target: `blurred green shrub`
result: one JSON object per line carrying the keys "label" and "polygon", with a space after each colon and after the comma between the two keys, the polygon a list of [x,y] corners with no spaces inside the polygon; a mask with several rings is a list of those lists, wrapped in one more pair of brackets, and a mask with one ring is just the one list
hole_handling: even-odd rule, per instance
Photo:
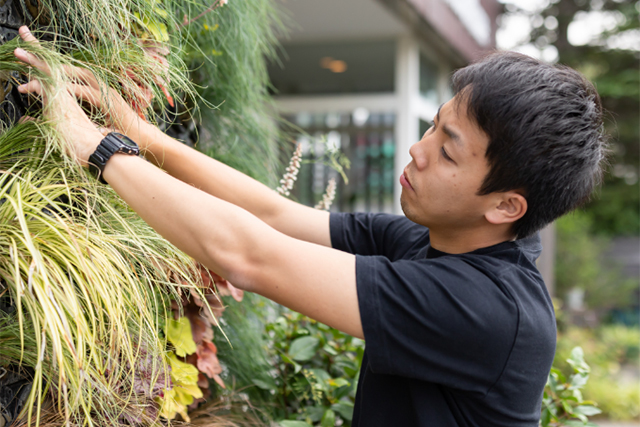
{"label": "blurred green shrub", "polygon": [[543,395],[541,422],[541,427],[556,426],[597,426],[588,420],[589,416],[600,414],[601,410],[595,406],[594,402],[584,400],[581,390],[585,387],[589,378],[590,368],[585,362],[582,347],[576,347],[571,350],[570,357],[565,361],[572,369],[571,375],[566,375],[558,368],[552,368]]}
{"label": "blurred green shrub", "polygon": [[557,254],[555,267],[556,293],[560,298],[565,299],[567,294],[571,289],[580,288],[585,291],[585,303],[588,308],[603,314],[612,308],[621,308],[628,307],[636,300],[631,296],[638,287],[638,281],[623,277],[618,266],[604,260],[603,255],[610,245],[610,239],[601,235],[594,235],[594,225],[590,215],[582,211],[575,211],[564,216],[556,222],[557,238]]}
{"label": "blurred green shrub", "polygon": [[273,344],[270,350],[272,363],[276,370],[270,380],[255,380],[254,384],[261,389],[268,390],[274,398],[275,417],[283,427],[328,426],[350,426],[352,417],[358,376],[364,350],[364,342],[292,311],[283,310],[274,322],[267,325],[266,330]]}
{"label": "blurred green shrub", "polygon": [[605,417],[615,420],[630,420],[637,419],[640,415],[640,386],[639,382],[640,368],[638,359],[640,350],[640,329],[636,327],[628,327],[620,325],[607,325],[594,330],[574,327],[569,327],[563,332],[559,333],[554,366],[567,376],[573,372],[573,368],[566,361],[571,355],[572,349],[577,346],[581,346],[588,358],[591,369],[591,378],[583,390],[584,398],[597,402]]}

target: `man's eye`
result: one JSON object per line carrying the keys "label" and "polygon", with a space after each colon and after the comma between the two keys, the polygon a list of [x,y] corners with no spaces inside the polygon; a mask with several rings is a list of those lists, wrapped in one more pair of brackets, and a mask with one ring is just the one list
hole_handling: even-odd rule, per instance
{"label": "man's eye", "polygon": [[441,149],[442,154],[445,159],[449,161],[453,161],[449,155],[447,153],[444,148],[443,146]]}

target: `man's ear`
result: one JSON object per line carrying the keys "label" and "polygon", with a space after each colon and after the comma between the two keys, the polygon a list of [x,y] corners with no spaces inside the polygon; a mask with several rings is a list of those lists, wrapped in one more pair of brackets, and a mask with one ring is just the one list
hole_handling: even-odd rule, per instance
{"label": "man's ear", "polygon": [[526,199],[524,196],[514,191],[508,191],[510,192],[501,193],[498,198],[494,207],[485,213],[485,217],[488,222],[494,224],[499,224],[512,223],[523,217],[526,212],[528,207]]}

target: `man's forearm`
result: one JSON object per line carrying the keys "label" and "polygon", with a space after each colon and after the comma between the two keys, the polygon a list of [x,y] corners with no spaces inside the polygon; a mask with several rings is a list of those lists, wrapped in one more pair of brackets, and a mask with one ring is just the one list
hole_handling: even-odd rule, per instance
{"label": "man's forearm", "polygon": [[173,178],[139,158],[117,153],[109,161],[104,171],[104,177],[118,194],[155,230],[182,250],[241,289],[257,293],[322,322],[358,337],[363,336],[358,307],[355,274],[355,256],[339,251],[291,238],[273,229],[245,210],[203,192]]}
{"label": "man's forearm", "polygon": [[328,214],[299,204],[284,198],[268,187],[244,174],[181,143],[168,136],[155,127],[149,126],[140,132],[141,146],[145,148],[145,157],[174,177],[207,193],[247,210],[277,230],[295,238],[323,245],[330,246]]}

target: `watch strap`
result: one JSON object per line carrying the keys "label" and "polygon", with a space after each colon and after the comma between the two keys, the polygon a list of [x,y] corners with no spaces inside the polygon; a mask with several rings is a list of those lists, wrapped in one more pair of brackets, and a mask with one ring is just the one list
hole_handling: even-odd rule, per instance
{"label": "watch strap", "polygon": [[131,141],[133,145],[132,146],[126,145],[122,142],[122,139],[127,138],[126,136],[113,132],[105,136],[96,149],[89,157],[89,169],[93,174],[97,176],[100,182],[106,184],[102,174],[108,160],[116,153],[122,153],[132,155],[139,155],[139,149],[136,144]]}

